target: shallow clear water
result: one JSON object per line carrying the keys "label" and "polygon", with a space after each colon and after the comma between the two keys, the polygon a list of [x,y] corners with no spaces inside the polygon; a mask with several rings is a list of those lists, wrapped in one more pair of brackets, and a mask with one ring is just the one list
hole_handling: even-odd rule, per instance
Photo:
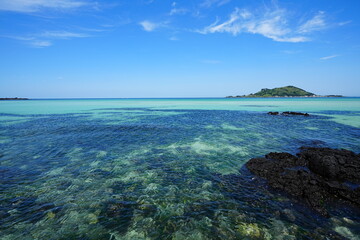
{"label": "shallow clear water", "polygon": [[[360,212],[349,207],[329,207],[332,217],[328,219],[321,217],[303,205],[265,187],[264,183],[254,179],[243,166],[249,158],[261,156],[271,151],[284,151],[296,153],[300,146],[322,146],[347,149],[360,153],[360,98],[295,98],[289,99],[112,99],[0,101],[0,239],[326,239],[330,239],[336,235],[353,239],[360,239]],[[311,112],[311,117],[293,116],[269,116],[266,111],[288,111]]]}

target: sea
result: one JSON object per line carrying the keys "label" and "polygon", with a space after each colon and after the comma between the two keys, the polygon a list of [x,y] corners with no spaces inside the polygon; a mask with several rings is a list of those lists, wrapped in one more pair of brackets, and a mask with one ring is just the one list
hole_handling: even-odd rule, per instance
{"label": "sea", "polygon": [[[240,98],[236,99],[216,98],[181,99],[37,99],[22,101],[0,101],[0,240],[61,239],[97,240],[144,239],[198,240],[209,239],[360,239],[360,211],[354,207],[338,203],[328,203],[329,217],[321,216],[299,200],[268,187],[264,181],[254,176],[247,169],[245,164],[250,158],[261,157],[270,152],[286,152],[297,154],[301,146],[341,148],[360,153],[360,98],[345,97],[341,98]],[[310,116],[268,116],[269,111],[296,111],[310,114]]]}

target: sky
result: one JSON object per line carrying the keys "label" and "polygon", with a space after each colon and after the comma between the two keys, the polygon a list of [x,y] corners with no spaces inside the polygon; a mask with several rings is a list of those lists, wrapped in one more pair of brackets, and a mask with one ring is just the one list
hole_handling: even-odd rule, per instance
{"label": "sky", "polygon": [[113,98],[220,97],[253,93],[261,89],[293,85],[320,95],[337,94],[348,96],[360,96],[360,0],[272,0],[197,0],[179,1],[157,0],[100,1],[86,0],[0,0],[0,97],[59,98]]}

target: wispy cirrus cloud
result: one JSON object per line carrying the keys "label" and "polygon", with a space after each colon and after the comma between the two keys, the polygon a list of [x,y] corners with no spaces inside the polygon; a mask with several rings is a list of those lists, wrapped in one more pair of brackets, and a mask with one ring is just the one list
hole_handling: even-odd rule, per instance
{"label": "wispy cirrus cloud", "polygon": [[337,25],[340,26],[342,26],[352,23],[351,19],[350,21],[339,22]]}
{"label": "wispy cirrus cloud", "polygon": [[321,57],[320,60],[327,60],[335,58],[339,56],[340,55],[331,55],[329,56]]}
{"label": "wispy cirrus cloud", "polygon": [[196,32],[204,34],[215,33],[229,33],[236,36],[242,33],[258,34],[278,42],[290,42],[294,43],[310,41],[311,39],[307,36],[312,32],[321,30],[327,27],[327,24],[325,20],[325,12],[320,12],[310,19],[301,24],[294,21],[290,18],[290,15],[287,10],[276,7],[272,8],[273,9],[268,8],[262,12],[256,11],[252,12],[248,10],[237,8],[232,12],[227,20],[221,23],[217,20],[212,24]]}
{"label": "wispy cirrus cloud", "polygon": [[43,40],[33,40],[35,41],[30,41],[29,43],[32,47],[39,48],[49,47],[53,45],[53,43],[49,41]]}
{"label": "wispy cirrus cloud", "polygon": [[20,36],[1,36],[3,37],[12,39],[20,41],[27,44],[28,45],[32,47],[38,48],[42,48],[51,46],[54,44],[50,41],[46,40],[42,40],[37,38],[33,36],[26,36],[28,37]]}
{"label": "wispy cirrus cloud", "polygon": [[[30,24],[25,24],[26,28],[23,28],[22,32],[15,33],[11,30],[7,30],[8,33],[2,34],[2,37],[9,38],[25,43],[27,45],[40,48],[52,46],[56,41],[63,40],[67,40],[77,38],[84,38],[91,37],[95,34],[100,32],[111,31],[117,26],[129,23],[129,21],[119,23],[119,18],[104,17],[101,13],[104,9],[116,7],[118,4],[106,3],[102,3],[100,4],[94,0],[0,0],[0,13],[5,11],[16,12],[22,14],[28,14],[34,21],[38,25]],[[81,16],[80,24],[77,24],[78,18],[70,19],[74,16],[66,13],[73,12],[87,11],[92,10],[96,11],[95,14],[83,16]],[[63,29],[70,29],[67,31],[45,31],[51,27],[51,26],[58,27],[60,22]],[[100,19],[107,23],[104,24],[90,24],[93,23],[92,19]],[[72,21],[71,24],[67,24],[61,23],[67,16],[66,22]],[[57,17],[60,16],[65,13],[64,17]],[[56,14],[56,17],[52,17],[52,14]],[[90,20],[85,22],[83,19]],[[110,25],[105,25],[109,23],[113,23]],[[89,25],[86,27],[81,27],[85,25]],[[51,22],[47,20],[51,18]]]}
{"label": "wispy cirrus cloud", "polygon": [[65,31],[46,31],[38,34],[34,34],[26,36],[2,36],[4,37],[14,39],[23,42],[32,47],[41,48],[48,47],[52,46],[54,41],[59,40],[67,40],[75,38],[81,38],[90,37],[90,35],[82,33],[71,32]]}
{"label": "wispy cirrus cloud", "polygon": [[28,13],[41,11],[43,9],[54,9],[59,10],[74,9],[85,6],[90,5],[90,3],[85,1],[73,0],[0,0],[0,11],[10,11]]}
{"label": "wispy cirrus cloud", "polygon": [[320,30],[322,30],[327,27],[327,25],[325,21],[325,14],[323,11],[319,11],[319,13],[312,18],[308,20],[303,24],[299,26],[298,31],[300,33],[308,33]]}

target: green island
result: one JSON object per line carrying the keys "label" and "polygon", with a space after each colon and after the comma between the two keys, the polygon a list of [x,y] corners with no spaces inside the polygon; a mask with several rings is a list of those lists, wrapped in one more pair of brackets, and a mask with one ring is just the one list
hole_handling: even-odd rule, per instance
{"label": "green island", "polygon": [[278,97],[344,97],[341,95],[330,95],[322,96],[309,92],[297,87],[293,86],[286,86],[284,87],[274,88],[272,89],[264,88],[259,91],[255,93],[252,93],[248,95],[227,96],[226,98],[256,98],[261,97],[259,98]]}

